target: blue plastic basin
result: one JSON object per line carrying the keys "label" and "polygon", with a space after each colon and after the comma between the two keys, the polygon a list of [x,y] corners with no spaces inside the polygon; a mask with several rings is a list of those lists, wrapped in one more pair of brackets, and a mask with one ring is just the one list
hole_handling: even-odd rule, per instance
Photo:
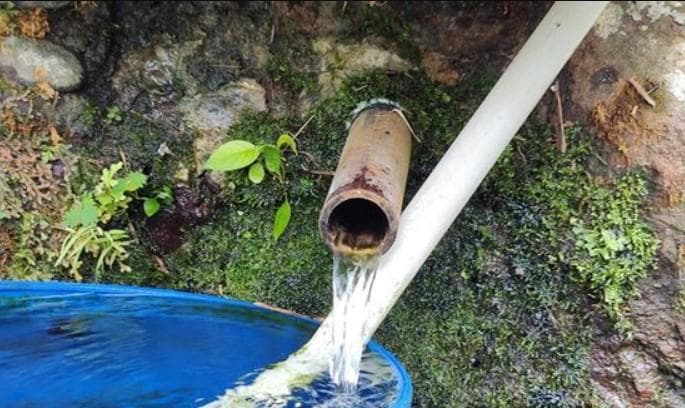
{"label": "blue plastic basin", "polygon": [[[248,303],[225,298],[172,291],[121,286],[59,283],[0,282],[0,407],[119,407],[123,406],[186,407],[199,406],[214,400],[244,375],[282,360],[302,346],[311,336],[317,325],[314,321],[277,312]],[[375,342],[370,342],[368,351],[377,354],[391,366],[394,372],[396,397],[390,407],[410,407],[412,388],[407,372],[397,359]]]}

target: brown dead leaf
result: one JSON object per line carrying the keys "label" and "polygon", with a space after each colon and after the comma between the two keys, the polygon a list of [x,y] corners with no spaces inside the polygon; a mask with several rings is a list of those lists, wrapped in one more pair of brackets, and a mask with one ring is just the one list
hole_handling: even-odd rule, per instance
{"label": "brown dead leaf", "polygon": [[0,123],[5,127],[11,132],[15,132],[17,124],[15,113],[10,109],[4,109],[0,114]]}
{"label": "brown dead leaf", "polygon": [[599,103],[595,108],[592,113],[593,114],[593,118],[598,125],[605,125],[607,121],[607,110],[606,106],[602,103]]}
{"label": "brown dead leaf", "polygon": [[633,108],[642,102],[643,98],[628,81],[620,80],[617,91],[612,99],[605,103],[598,104],[592,111],[592,119],[600,134],[621,153],[625,155],[629,152],[631,146],[637,140],[648,137],[653,133],[648,124],[646,123],[640,111]]}
{"label": "brown dead leaf", "polygon": [[26,37],[35,38],[44,38],[49,31],[48,16],[47,11],[42,8],[34,8],[36,9],[22,10],[17,13],[16,19],[16,23],[20,33]]}
{"label": "brown dead leaf", "polygon": [[[667,190],[666,193],[666,199],[668,208],[673,208],[677,207],[683,203],[685,203],[685,192],[681,191],[677,191]],[[685,256],[685,251],[684,254]]]}
{"label": "brown dead leaf", "polygon": [[41,67],[37,67],[34,72],[34,75],[37,81],[36,86],[38,93],[42,98],[46,100],[50,100],[54,99],[57,95],[57,91],[48,83],[47,78],[47,74],[45,70]]}
{"label": "brown dead leaf", "polygon": [[50,139],[53,146],[56,146],[60,144],[63,140],[61,136],[58,133],[55,127],[54,126],[50,126],[49,131],[50,135]]}
{"label": "brown dead leaf", "polygon": [[36,86],[39,92],[38,92],[43,99],[48,100],[52,100],[56,97],[57,93],[49,84],[48,82],[43,81],[36,83]]}
{"label": "brown dead leaf", "polygon": [[432,51],[428,51],[424,53],[422,60],[421,65],[424,70],[433,81],[442,84],[450,86],[455,86],[458,82],[460,76],[448,58],[444,55],[440,53]]}
{"label": "brown dead leaf", "polygon": [[98,6],[97,5],[97,1],[75,1],[74,4],[74,8],[78,10],[89,10],[93,9]]}
{"label": "brown dead leaf", "polygon": [[0,37],[11,35],[14,31],[15,27],[15,24],[12,18],[12,14],[8,11],[0,9]]}
{"label": "brown dead leaf", "polygon": [[14,241],[10,233],[1,226],[0,227],[0,270],[11,262],[11,260],[14,250]]}

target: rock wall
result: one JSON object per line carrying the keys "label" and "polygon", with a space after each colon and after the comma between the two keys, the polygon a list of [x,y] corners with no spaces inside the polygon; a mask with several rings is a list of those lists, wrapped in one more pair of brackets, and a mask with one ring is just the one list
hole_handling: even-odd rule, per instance
{"label": "rock wall", "polygon": [[[593,170],[598,176],[610,176],[631,169],[646,169],[653,184],[648,216],[653,228],[661,242],[658,269],[640,284],[640,297],[630,303],[635,334],[629,338],[610,336],[599,339],[592,352],[592,375],[597,394],[612,407],[640,407],[648,405],[685,406],[685,6],[677,2],[639,2],[612,2],[603,13],[594,29],[574,55],[562,76],[562,90],[568,120],[582,120],[595,127],[605,163],[598,163]],[[640,96],[644,90],[649,97]]]}

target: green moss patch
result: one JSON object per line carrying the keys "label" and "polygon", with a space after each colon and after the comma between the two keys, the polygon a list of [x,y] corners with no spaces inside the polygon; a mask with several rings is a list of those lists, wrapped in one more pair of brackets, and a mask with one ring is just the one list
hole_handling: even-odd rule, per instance
{"label": "green moss patch", "polygon": [[[601,183],[586,173],[585,165],[591,151],[590,137],[580,129],[569,129],[567,153],[556,152],[553,132],[530,121],[517,135],[380,329],[377,337],[409,367],[415,386],[415,405],[420,407],[497,406],[576,406],[590,401],[587,355],[594,319],[604,311],[619,330],[629,327],[624,311],[628,299],[635,294],[637,281],[651,269],[657,242],[642,220],[640,205],[647,191],[643,178],[635,173]],[[299,155],[286,157],[284,183],[270,177],[253,186],[243,174],[228,173],[223,184],[224,201],[209,223],[185,230],[185,244],[172,254],[155,258],[138,246],[130,248],[130,272],[104,274],[106,281],[222,294],[248,300],[268,303],[310,315],[325,315],[330,305],[331,256],[319,238],[317,218],[331,179],[319,172],[334,170],[346,136],[346,120],[359,102],[380,97],[400,102],[422,142],[414,145],[406,200],[412,196],[457,135],[494,82],[495,74],[484,69],[469,75],[458,89],[434,85],[421,73],[395,75],[373,72],[347,79],[335,95],[316,104],[305,117],[272,118],[263,113],[247,115],[225,135],[225,140],[239,139],[257,143],[272,143],[281,132],[295,133],[307,118],[310,122],[297,137]],[[155,186],[166,184],[173,172],[169,166],[190,156],[190,136],[167,137],[159,126],[125,112],[120,119],[112,118],[82,148],[86,155],[117,161],[123,153],[132,169],[143,169]],[[293,208],[292,222],[278,241],[272,238],[273,214],[286,194]],[[155,154],[162,142],[182,157],[172,160]]]}

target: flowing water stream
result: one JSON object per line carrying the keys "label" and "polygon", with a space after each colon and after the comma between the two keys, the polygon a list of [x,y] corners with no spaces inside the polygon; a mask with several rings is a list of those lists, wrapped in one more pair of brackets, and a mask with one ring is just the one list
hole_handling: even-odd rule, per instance
{"label": "flowing water stream", "polygon": [[[324,332],[328,343],[324,349],[311,349],[306,346],[282,362],[265,369],[250,373],[234,384],[220,399],[207,407],[253,407],[264,408],[287,407],[325,407],[334,408],[357,407],[386,407],[397,397],[398,385],[397,378],[391,367],[372,353],[365,352],[365,338],[369,337],[368,312],[379,256],[350,256],[335,254],[333,265],[333,307],[328,327]],[[323,354],[328,354],[328,360],[319,358]],[[326,374],[326,360],[329,368]]]}
{"label": "flowing water stream", "polygon": [[332,352],[329,365],[330,377],[342,393],[354,393],[356,389],[364,344],[364,335],[368,330],[367,326],[368,316],[367,312],[370,295],[372,290],[378,263],[378,256],[349,256],[335,253],[333,267],[333,303],[331,339],[332,343]]}

